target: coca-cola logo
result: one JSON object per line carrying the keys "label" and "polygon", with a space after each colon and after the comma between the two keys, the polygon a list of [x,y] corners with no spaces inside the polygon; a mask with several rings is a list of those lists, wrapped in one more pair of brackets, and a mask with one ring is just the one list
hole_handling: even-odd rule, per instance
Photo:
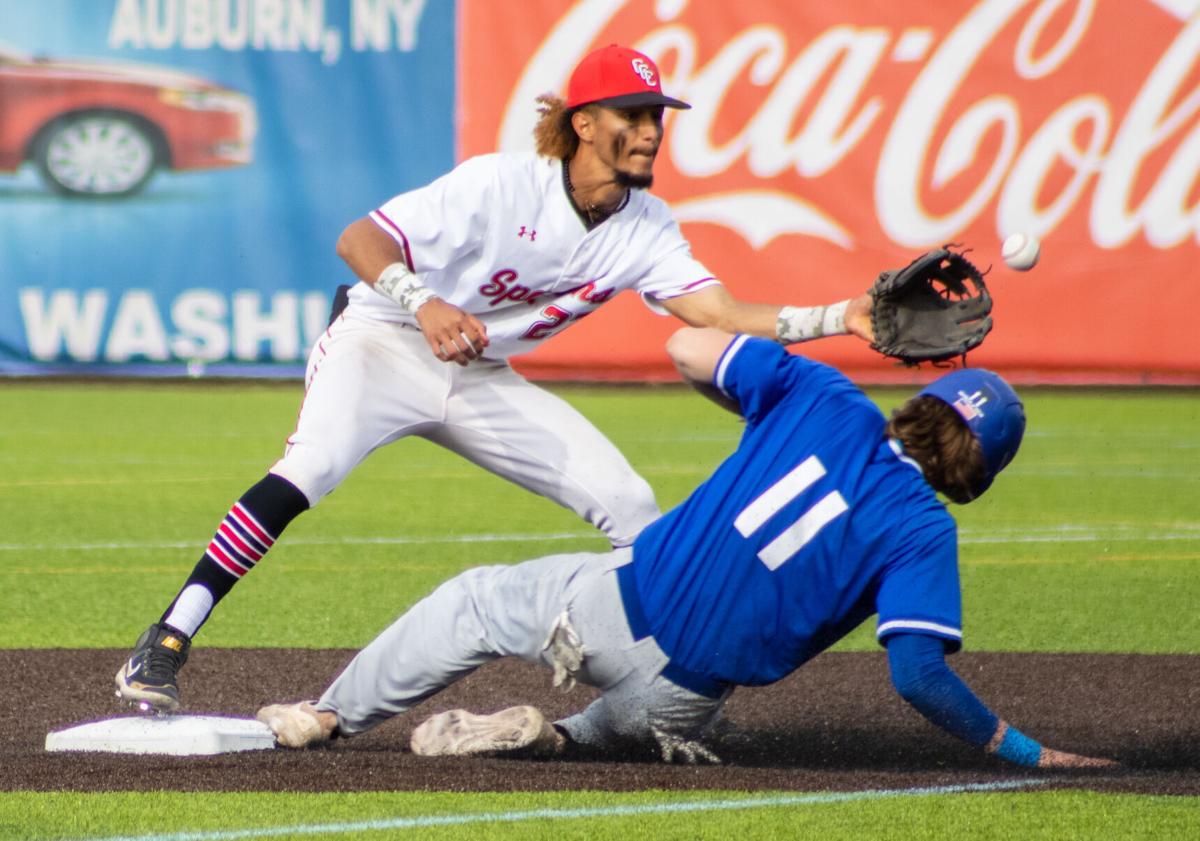
{"label": "coca-cola logo", "polygon": [[[1096,0],[981,0],[965,8],[951,25],[833,23],[797,42],[794,31],[760,20],[728,33],[715,48],[689,25],[687,0],[653,3],[656,19],[631,45],[668,69],[663,90],[690,102],[693,110],[672,114],[665,152],[671,166],[697,183],[737,171],[738,185],[672,203],[679,221],[718,224],[736,232],[757,250],[782,236],[813,237],[851,251],[857,244],[854,221],[839,218],[835,205],[804,186],[850,166],[847,161],[867,148],[874,153],[871,190],[862,195],[884,235],[904,248],[924,248],[950,241],[975,224],[991,225],[999,235],[1016,230],[1044,238],[1071,217],[1084,220],[1091,239],[1099,248],[1118,248],[1140,235],[1158,249],[1200,238],[1200,216],[1194,194],[1200,177],[1200,91],[1192,85],[1200,55],[1200,21],[1194,0],[1144,0],[1101,9]],[[591,0],[573,5],[525,64],[501,123],[500,149],[529,150],[536,112],[529,104],[551,84],[561,90],[572,69],[629,5],[627,0]],[[1096,55],[1090,40],[1103,10],[1110,28],[1136,13],[1180,22],[1167,49],[1126,67],[1127,56]],[[1077,70],[1082,57],[1094,63],[1119,61],[1142,81],[1121,103]],[[1014,87],[1035,88],[1040,101],[1053,103],[1033,121],[1019,97],[992,82],[1001,68]],[[752,84],[763,96],[751,113],[731,105],[736,84]],[[893,69],[911,73],[913,81],[900,91],[885,83]],[[948,204],[939,190],[967,179]]]}

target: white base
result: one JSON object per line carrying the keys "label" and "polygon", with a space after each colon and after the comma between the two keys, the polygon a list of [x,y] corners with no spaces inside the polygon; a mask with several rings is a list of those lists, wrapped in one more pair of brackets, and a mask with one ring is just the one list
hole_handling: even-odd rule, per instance
{"label": "white base", "polygon": [[46,751],[75,751],[175,755],[207,755],[274,748],[275,739],[269,728],[258,720],[217,716],[170,715],[166,716],[129,716],[106,719],[52,732],[46,736]]}

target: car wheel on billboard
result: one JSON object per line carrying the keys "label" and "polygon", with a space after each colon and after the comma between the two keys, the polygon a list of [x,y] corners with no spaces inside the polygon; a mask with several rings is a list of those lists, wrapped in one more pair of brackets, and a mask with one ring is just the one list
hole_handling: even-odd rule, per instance
{"label": "car wheel on billboard", "polygon": [[84,113],[61,118],[45,129],[34,149],[35,162],[48,184],[61,194],[81,196],[125,196],[139,191],[150,180],[159,164],[159,149],[154,129],[146,123],[130,115],[117,113]]}

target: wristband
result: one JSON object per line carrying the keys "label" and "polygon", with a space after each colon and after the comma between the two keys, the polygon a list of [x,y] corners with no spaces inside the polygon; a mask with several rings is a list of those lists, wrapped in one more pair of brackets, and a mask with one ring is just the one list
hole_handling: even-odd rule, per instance
{"label": "wristband", "polygon": [[850,301],[848,299],[828,306],[812,307],[782,307],[778,316],[776,328],[778,340],[785,344],[807,341],[827,336],[846,334],[845,315]]}
{"label": "wristband", "polygon": [[1038,764],[1042,749],[1040,744],[1009,725],[1001,742],[994,752],[996,756],[1019,765],[1034,767]]}
{"label": "wristband", "polygon": [[422,284],[416,275],[402,262],[397,262],[385,267],[374,284],[374,288],[394,301],[407,313],[414,314],[420,306],[437,296],[435,292]]}

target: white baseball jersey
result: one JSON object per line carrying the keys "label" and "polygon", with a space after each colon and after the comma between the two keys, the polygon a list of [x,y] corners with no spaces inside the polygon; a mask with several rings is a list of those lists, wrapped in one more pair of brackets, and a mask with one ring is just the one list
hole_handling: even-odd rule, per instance
{"label": "white baseball jersey", "polygon": [[[529,154],[499,154],[471,158],[429,185],[397,196],[370,214],[372,219],[403,248],[406,260],[424,284],[448,302],[477,317],[486,326],[490,343],[485,355],[495,360],[533,350],[539,343],[592,311],[624,289],[635,289],[655,312],[654,302],[684,295],[719,282],[693,256],[665,202],[643,191],[631,190],[627,205],[590,231],[584,226],[565,190],[561,160]],[[416,324],[415,317],[402,311],[393,301],[360,281],[351,291],[350,299],[359,314],[386,321]]]}

